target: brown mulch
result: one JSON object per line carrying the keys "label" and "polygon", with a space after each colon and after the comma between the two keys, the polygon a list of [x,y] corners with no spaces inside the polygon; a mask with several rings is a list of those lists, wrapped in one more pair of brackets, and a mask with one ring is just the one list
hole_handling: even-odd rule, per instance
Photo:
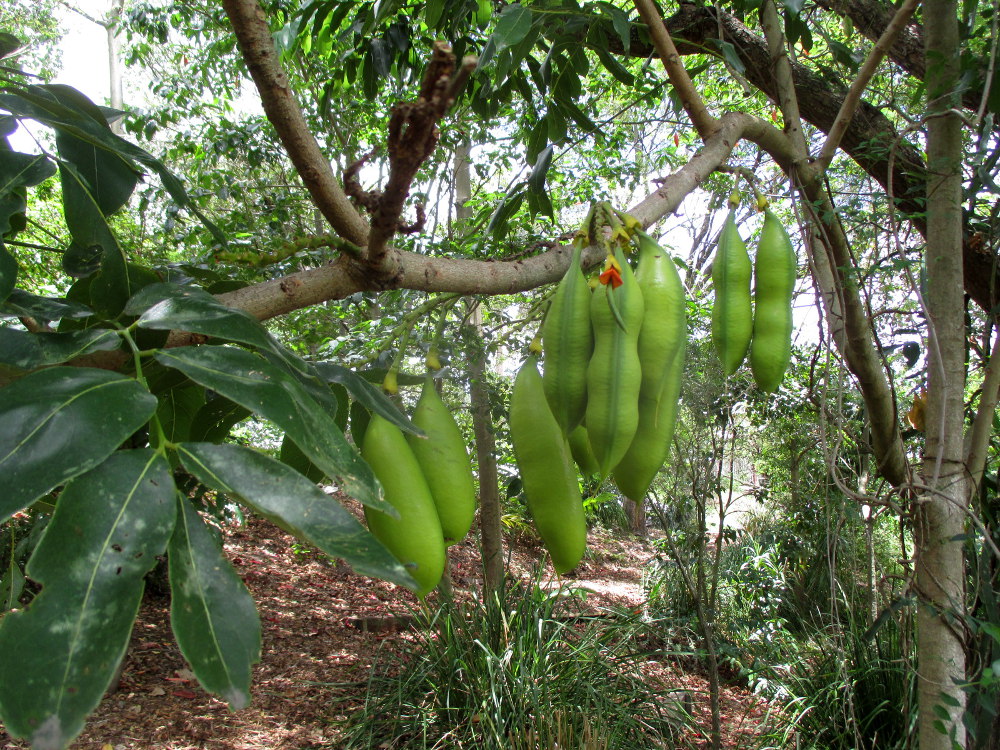
{"label": "brown mulch", "polygon": [[[252,518],[244,527],[227,530],[226,552],[257,601],[263,632],[262,660],[255,670],[252,705],[236,713],[201,689],[186,666],[170,633],[168,600],[147,595],[139,613],[119,688],[103,700],[72,749],[96,750],[298,750],[336,746],[337,722],[362,701],[366,683],[379,651],[411,636],[406,624],[419,603],[410,593],[385,582],[358,576],[346,566],[296,545],[294,539],[266,521]],[[588,557],[574,575],[572,583],[588,591],[583,606],[592,611],[612,606],[642,608],[641,570],[653,553],[644,541],[591,534]],[[728,684],[721,693],[725,748],[748,748],[767,708],[744,689]],[[707,679],[675,663],[650,661],[647,666],[650,680],[692,694],[694,715],[703,731],[685,739],[692,747],[706,747],[710,717]],[[475,540],[451,548],[452,578],[457,598],[476,596],[481,587],[479,557]],[[511,576],[529,578],[543,552],[537,544],[513,542],[508,567]],[[11,739],[0,725],[0,748],[24,748],[27,744]]]}

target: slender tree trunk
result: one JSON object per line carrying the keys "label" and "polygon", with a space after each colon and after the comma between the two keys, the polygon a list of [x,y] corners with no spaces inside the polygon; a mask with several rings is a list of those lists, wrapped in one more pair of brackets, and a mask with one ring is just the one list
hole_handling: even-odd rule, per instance
{"label": "slender tree trunk", "polygon": [[948,111],[958,106],[959,38],[955,0],[928,0],[923,15],[935,21],[925,25],[928,105],[927,136],[928,181],[927,185],[926,308],[928,323],[928,395],[923,479],[925,488],[917,497],[916,529],[916,579],[920,600],[917,617],[919,744],[921,750],[949,750],[966,747],[966,735],[962,720],[967,697],[960,687],[966,677],[963,625],[965,591],[962,541],[968,499],[963,456],[965,328],[963,308],[961,175],[962,147],[961,119]]}
{"label": "slender tree trunk", "polygon": [[[116,27],[124,6],[124,0],[113,0],[111,8],[103,24],[107,35],[107,46],[108,52],[110,103],[111,108],[118,110],[123,110],[123,88],[120,55],[121,46]],[[118,134],[122,133],[122,121],[118,119],[111,124],[112,131]]]}
{"label": "slender tree trunk", "polygon": [[[477,307],[473,314],[472,325],[474,331],[468,351],[471,378],[470,395],[478,466],[481,548],[482,561],[484,572],[484,594],[502,589],[504,573],[501,511],[496,460],[496,450],[489,396],[484,380],[488,367],[488,350],[483,335],[481,316]],[[471,198],[470,151],[471,146],[468,137],[463,137],[455,150],[454,178],[455,192],[454,204],[455,218],[453,226],[463,230],[472,215],[468,202]]]}
{"label": "slender tree trunk", "polygon": [[629,528],[635,534],[643,538],[647,537],[646,520],[646,510],[645,503],[641,502],[637,502],[627,498],[623,498],[623,507],[626,515],[629,521]]}
{"label": "slender tree trunk", "polygon": [[478,465],[481,545],[482,560],[484,571],[484,594],[502,589],[504,573],[501,510],[496,460],[496,449],[491,414],[489,395],[484,383],[487,359],[486,345],[481,337],[482,331],[481,326],[475,325],[477,345],[469,347],[471,378],[470,389]]}

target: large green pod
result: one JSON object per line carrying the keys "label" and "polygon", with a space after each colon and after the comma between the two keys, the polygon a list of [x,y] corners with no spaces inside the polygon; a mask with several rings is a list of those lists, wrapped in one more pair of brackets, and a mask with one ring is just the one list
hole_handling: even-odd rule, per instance
{"label": "large green pod", "polygon": [[425,381],[411,421],[427,435],[425,439],[409,433],[406,438],[422,470],[434,500],[446,544],[454,544],[465,538],[472,524],[476,507],[475,491],[471,463],[462,434],[452,415],[435,388],[432,377],[428,376]]}
{"label": "large green pod", "polygon": [[572,463],[567,442],[548,405],[534,355],[525,361],[516,377],[511,398],[509,421],[511,438],[522,481],[524,493],[537,530],[550,554],[556,572],[562,574],[574,569],[583,556],[586,543],[586,524],[576,471]]}
{"label": "large green pod", "polygon": [[548,402],[553,414],[566,436],[583,420],[586,407],[587,367],[593,348],[593,337],[590,320],[590,302],[592,294],[580,264],[581,246],[575,243],[570,264],[555,292],[541,329],[544,355],[543,385]]}
{"label": "large green pod", "polygon": [[751,295],[750,289],[752,266],[745,244],[739,234],[735,221],[735,210],[731,210],[727,216],[720,237],[712,269],[712,275],[715,291],[715,301],[713,306],[711,331],[713,344],[722,363],[726,376],[735,373],[744,360],[750,345],[753,327]]}
{"label": "large green pod", "polygon": [[658,399],[673,362],[686,336],[686,315],[684,287],[673,260],[655,240],[643,231],[637,231],[639,258],[634,278],[641,291],[644,305],[644,314],[637,345],[642,374],[640,398]]}
{"label": "large green pod", "polygon": [[750,351],[750,365],[755,382],[765,392],[776,391],[791,360],[792,307],[797,261],[790,239],[781,222],[766,208],[754,269],[754,302],[753,335]]}
{"label": "large green pod", "polygon": [[593,452],[599,467],[599,476],[603,479],[623,457],[631,442],[638,424],[638,399],[642,376],[637,346],[644,310],[642,293],[620,249],[615,253],[621,272],[621,285],[614,289],[611,283],[599,285],[593,294],[591,306],[591,320],[594,331],[595,346],[587,371],[588,396],[585,423]]}
{"label": "large green pod", "polygon": [[361,453],[382,485],[385,499],[398,511],[400,517],[396,519],[380,511],[365,506],[364,512],[370,530],[406,567],[418,584],[417,596],[423,598],[437,586],[443,573],[445,562],[445,547],[440,523],[432,495],[419,465],[400,429],[377,414],[373,414],[364,435]]}
{"label": "large green pod", "polygon": [[638,503],[643,502],[650,485],[662,466],[669,452],[678,413],[680,391],[682,387],[686,345],[683,340],[670,365],[660,393],[655,397],[640,393],[640,415],[639,424],[633,441],[624,457],[614,469],[613,476],[615,483],[626,497]]}

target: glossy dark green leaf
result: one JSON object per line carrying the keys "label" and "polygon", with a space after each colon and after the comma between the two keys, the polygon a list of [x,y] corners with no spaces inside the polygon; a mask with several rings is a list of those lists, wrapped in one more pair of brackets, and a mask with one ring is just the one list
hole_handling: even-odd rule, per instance
{"label": "glossy dark green leaf", "polygon": [[553,153],[553,149],[550,144],[540,152],[537,157],[532,170],[528,178],[529,187],[533,190],[543,190],[548,170],[552,160]]}
{"label": "glossy dark green leaf", "polygon": [[221,396],[210,394],[211,398],[207,398],[205,405],[200,408],[193,418],[191,423],[189,439],[195,441],[222,442],[227,438],[235,425],[251,416],[250,410]]}
{"label": "glossy dark green leaf", "polygon": [[[368,409],[396,425],[406,432],[422,436],[423,432],[413,424],[409,419],[389,398],[382,389],[350,369],[331,362],[316,362],[313,366],[321,378],[328,383],[336,383],[342,385],[354,399]],[[419,377],[415,382],[423,382]]]}
{"label": "glossy dark green leaf", "polygon": [[0,365],[22,371],[33,370],[43,367],[66,362],[80,356],[98,351],[108,351],[116,349],[121,345],[121,339],[117,332],[107,329],[89,329],[64,333],[34,333],[12,328],[0,328]]}
{"label": "glossy dark green leaf", "polygon": [[230,347],[205,346],[177,348],[158,352],[155,356],[164,365],[178,369],[194,381],[249,409],[256,414],[271,421],[290,435],[309,458],[330,477],[341,483],[344,490],[364,504],[391,512],[391,507],[380,498],[375,478],[368,466],[348,443],[330,415],[317,404],[295,377],[251,352]]}
{"label": "glossy dark green leaf", "polygon": [[745,65],[739,56],[734,46],[729,42],[712,39],[714,40],[709,40],[718,50],[727,63],[731,67],[738,73],[742,75],[745,71]]}
{"label": "glossy dark green leaf", "polygon": [[73,238],[73,244],[64,256],[64,266],[69,273],[76,267],[87,264],[100,247],[100,269],[90,288],[92,302],[99,309],[110,314],[117,315],[134,292],[130,282],[127,265],[127,260],[94,196],[82,175],[72,165],[62,162],[59,169],[61,175],[64,213],[67,225]]}
{"label": "glossy dark green leaf", "polygon": [[634,86],[635,82],[634,76],[618,61],[617,57],[601,47],[597,47],[595,50],[601,63],[611,74],[617,80],[627,86]]}
{"label": "glossy dark green leaf", "polygon": [[115,212],[125,205],[135,188],[141,175],[132,164],[117,153],[95,145],[68,133],[56,131],[56,144],[61,159],[72,164],[88,186],[90,192],[102,213],[107,216]]}
{"label": "glossy dark green leaf", "polygon": [[157,396],[158,400],[158,407],[156,413],[165,437],[172,442],[176,442],[190,439],[191,425],[196,415],[205,404],[205,392],[203,388],[196,386],[170,388]]}
{"label": "glossy dark green leaf", "polygon": [[120,451],[99,466],[69,483],[60,496],[53,516],[27,568],[28,577],[43,584],[43,589],[25,609],[7,615],[0,623],[0,673],[8,677],[0,681],[0,714],[11,735],[30,738],[33,747],[42,750],[62,750],[83,728],[86,715],[97,706],[124,655],[143,590],[143,576],[156,564],[156,556],[164,550],[174,526],[176,492],[166,459],[150,450]]}
{"label": "glossy dark green leaf", "polygon": [[325,477],[324,472],[314,465],[295,443],[286,434],[283,438],[279,454],[280,461],[305,477],[315,484],[321,483]]}
{"label": "glossy dark green leaf", "polygon": [[0,475],[4,481],[4,492],[0,494],[0,522],[56,487],[101,463],[153,415],[157,400],[136,381],[112,372],[90,368],[54,367],[26,375],[0,390]]}
{"label": "glossy dark green leaf", "polygon": [[4,303],[0,305],[0,317],[30,317],[37,320],[50,321],[60,320],[66,318],[84,318],[93,314],[92,310],[86,306],[66,298],[51,298],[38,296],[16,288],[10,294]]}
{"label": "glossy dark green leaf", "polygon": [[201,684],[208,692],[221,696],[235,710],[249,704],[252,667],[260,659],[261,627],[255,604],[248,590],[227,559],[212,534],[187,500],[177,495],[177,521],[168,549],[169,572],[171,591],[171,626],[180,650]]}
{"label": "glossy dark green leaf", "polygon": [[507,233],[509,226],[509,221],[520,208],[525,198],[526,192],[523,188],[508,194],[494,212],[487,226],[487,232],[494,237],[500,237]]}
{"label": "glossy dark green leaf", "polygon": [[0,613],[8,611],[18,606],[20,597],[24,590],[26,579],[14,556],[10,556],[7,568],[0,580]]}
{"label": "glossy dark green leaf", "polygon": [[209,486],[237,497],[260,514],[278,524],[296,536],[314,545],[326,554],[344,559],[355,571],[411,587],[415,585],[401,564],[343,507],[306,478],[281,462],[246,448],[232,444],[186,443],[177,448],[185,468]]}
{"label": "glossy dark green leaf", "polygon": [[129,315],[140,315],[137,326],[160,330],[182,330],[246,344],[263,349],[276,349],[281,347],[260,323],[245,312],[228,307],[200,288],[169,283],[155,283],[143,288],[126,304],[125,313]]}
{"label": "glossy dark green leaf", "polygon": [[142,149],[111,132],[106,123],[100,110],[81,93],[69,86],[58,84],[28,86],[18,90],[0,93],[0,107],[14,114],[34,119],[60,132],[66,133],[147,167],[158,175],[174,202],[195,214],[221,245],[227,243],[227,237],[192,204],[181,181],[166,168],[164,164]]}
{"label": "glossy dark green leaf", "polygon": [[27,205],[25,188],[34,186],[55,174],[56,167],[52,160],[45,155],[25,154],[0,148],[0,237],[5,235],[13,229],[10,220],[16,214],[23,214]]}
{"label": "glossy dark green leaf", "polygon": [[0,304],[9,298],[14,289],[16,282],[18,270],[18,265],[16,260],[7,250],[4,244],[0,241]]}

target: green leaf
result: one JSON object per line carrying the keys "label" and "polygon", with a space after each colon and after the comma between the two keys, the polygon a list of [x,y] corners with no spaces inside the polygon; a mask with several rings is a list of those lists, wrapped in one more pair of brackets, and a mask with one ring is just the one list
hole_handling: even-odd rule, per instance
{"label": "green leaf", "polygon": [[153,415],[157,400],[136,381],[112,372],[90,368],[55,367],[32,373],[0,389],[0,474],[4,479],[4,491],[0,496],[0,521],[72,478],[100,464]]}
{"label": "green leaf", "polygon": [[68,133],[56,131],[56,143],[61,159],[72,164],[86,184],[97,205],[104,216],[109,216],[125,205],[135,188],[141,175],[131,162],[115,152],[109,151]]}
{"label": "green leaf", "polygon": [[252,667],[260,659],[261,639],[260,621],[252,597],[198,514],[185,499],[177,495],[177,522],[168,549],[169,573],[171,589],[171,627],[181,651],[203,688],[227,701],[234,710],[249,704]]}
{"label": "green leaf", "polygon": [[508,194],[494,212],[489,221],[486,229],[487,233],[495,237],[499,237],[503,235],[507,232],[510,220],[519,209],[525,198],[525,189],[519,189],[514,192]]}
{"label": "green leaf", "polygon": [[[424,435],[423,431],[416,427],[385,393],[382,389],[350,369],[331,362],[317,362],[312,365],[324,382],[342,384],[353,398],[371,412],[378,414],[404,431],[420,436]],[[399,384],[407,384],[402,379]]]}
{"label": "green leaf", "polygon": [[159,330],[181,330],[241,343],[267,350],[283,349],[256,319],[244,312],[224,305],[217,298],[197,287],[163,282],[149,285],[138,292],[126,305],[124,312],[129,315],[141,314],[137,322],[140,327]]}
{"label": "green leaf", "polygon": [[178,447],[185,468],[205,484],[218,490],[235,496],[258,513],[281,526],[294,535],[309,542],[330,556],[342,558],[358,573],[377,577],[413,588],[416,584],[395,557],[343,507],[306,478],[281,462],[241,446],[228,444],[184,443]]}
{"label": "green leaf", "polygon": [[528,184],[531,189],[537,191],[543,191],[548,170],[552,160],[553,152],[553,148],[550,144],[539,153],[532,170],[528,178]]}
{"label": "green leaf", "polygon": [[125,653],[143,590],[143,579],[165,547],[174,526],[176,490],[165,458],[147,449],[117,453],[95,469],[71,482],[61,494],[52,518],[27,568],[28,577],[43,584],[43,589],[24,610],[10,613],[0,623],[0,672],[8,677],[0,682],[0,712],[7,730],[15,736],[30,737],[33,748],[61,750],[81,732],[86,715],[97,706]]}
{"label": "green leaf", "polygon": [[321,483],[325,477],[324,473],[313,464],[308,458],[286,434],[283,438],[279,454],[280,461],[304,476],[311,482],[315,484]]}
{"label": "green leaf", "polygon": [[166,392],[158,395],[158,407],[156,413],[166,438],[172,442],[190,439],[191,425],[196,415],[205,404],[205,392],[203,388],[195,386],[169,388]]}
{"label": "green leaf", "polygon": [[522,41],[530,32],[532,24],[532,14],[530,10],[520,5],[509,5],[501,12],[492,36],[498,51],[513,46]]}
{"label": "green leaf", "polygon": [[61,177],[65,220],[74,241],[63,257],[64,268],[72,275],[80,275],[80,271],[92,268],[94,256],[99,258],[100,270],[91,287],[91,298],[97,308],[114,315],[118,314],[134,291],[130,284],[126,258],[85,179],[68,163],[62,162],[59,169]]}
{"label": "green leaf", "polygon": [[14,556],[10,556],[7,569],[0,581],[0,613],[8,611],[18,606],[20,597],[23,592],[26,580]]}
{"label": "green leaf", "polygon": [[799,16],[805,0],[782,0],[787,14],[793,16]]}
{"label": "green leaf", "polygon": [[625,85],[630,87],[635,85],[635,78],[618,60],[615,56],[611,54],[605,49],[601,47],[596,47],[595,50],[601,62],[614,78]]}
{"label": "green leaf", "polygon": [[731,43],[715,39],[710,41],[718,50],[729,66],[739,74],[745,73],[745,66],[738,54],[735,47]]}
{"label": "green leaf", "polygon": [[6,249],[4,244],[0,241],[0,304],[8,299],[15,287],[17,275],[19,268],[16,260]]}
{"label": "green leaf", "polygon": [[67,133],[94,145],[146,166],[158,175],[174,202],[195,214],[211,233],[217,242],[224,245],[228,238],[192,204],[181,181],[168,170],[163,163],[153,157],[149,153],[111,132],[99,109],[84,95],[72,87],[59,84],[28,86],[15,92],[9,90],[0,94],[0,107],[17,116],[31,118],[60,132]]}
{"label": "green leaf", "polygon": [[25,154],[0,148],[0,237],[8,234],[12,228],[10,218],[16,214],[24,214],[27,205],[25,188],[35,186],[55,174],[56,167],[52,160],[44,155]]}
{"label": "green leaf", "polygon": [[0,59],[7,57],[22,47],[22,41],[10,33],[0,32]]}
{"label": "green leaf", "polygon": [[211,394],[205,405],[200,408],[192,420],[189,439],[196,441],[221,442],[227,438],[234,426],[252,415],[250,410],[221,396]]}
{"label": "green leaf", "polygon": [[64,363],[77,357],[99,351],[110,351],[118,348],[121,344],[121,339],[117,332],[109,329],[89,329],[64,333],[34,333],[12,328],[0,328],[0,365],[22,371],[32,370],[51,365]]}
{"label": "green leaf", "polygon": [[155,356],[163,365],[178,369],[194,381],[217,392],[232,401],[271,421],[287,432],[309,458],[329,476],[340,482],[345,490],[364,504],[384,511],[391,507],[379,497],[376,481],[370,468],[347,442],[331,416],[323,410],[294,377],[251,352],[229,347],[204,346],[177,348],[158,352]]}
{"label": "green leaf", "polygon": [[93,315],[93,311],[84,305],[65,298],[50,298],[38,296],[16,288],[10,294],[4,303],[0,305],[0,317],[8,316],[13,317],[31,317],[37,320],[51,321],[74,318],[83,318]]}

